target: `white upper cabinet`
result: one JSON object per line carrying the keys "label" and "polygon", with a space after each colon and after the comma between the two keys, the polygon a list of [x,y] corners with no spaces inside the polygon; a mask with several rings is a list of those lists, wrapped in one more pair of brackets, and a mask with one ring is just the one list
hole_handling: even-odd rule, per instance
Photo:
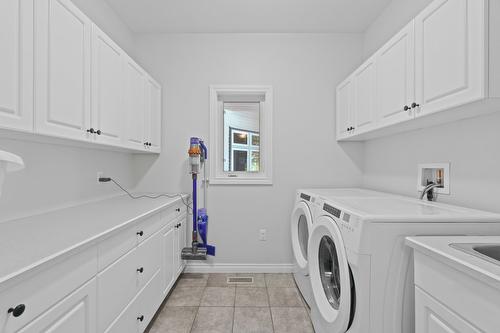
{"label": "white upper cabinet", "polygon": [[485,70],[487,56],[485,47],[487,22],[485,0],[435,0],[415,18],[416,62],[417,103],[421,105],[417,113],[427,114],[484,98],[486,93],[487,72]]}
{"label": "white upper cabinet", "polygon": [[105,34],[94,24],[92,39],[92,98],[91,127],[95,133],[94,136],[96,140],[110,144],[120,145],[122,140],[124,112],[123,105],[123,82],[122,61],[123,51]]}
{"label": "white upper cabinet", "polygon": [[149,150],[153,152],[159,153],[161,149],[161,88],[159,84],[151,78],[149,76],[146,81],[146,91],[145,132],[145,141]]}
{"label": "white upper cabinet", "polygon": [[337,140],[348,137],[351,131],[351,127],[353,127],[353,106],[354,102],[353,89],[353,81],[352,77],[349,77],[337,87],[336,94],[336,109],[337,131]]}
{"label": "white upper cabinet", "polygon": [[376,71],[374,58],[371,58],[362,65],[353,75],[354,85],[354,122],[355,124],[350,132],[353,134],[365,132],[374,126],[375,115],[376,83],[376,79],[375,75]]}
{"label": "white upper cabinet", "polygon": [[376,94],[377,120],[380,126],[389,125],[412,119],[414,114],[411,104],[415,101],[414,58],[414,25],[412,21],[378,51],[376,57],[377,68],[376,77]]}
{"label": "white upper cabinet", "polygon": [[33,131],[33,91],[32,87],[33,79],[33,0],[0,0],[0,44],[2,47],[0,54],[0,127],[28,131]]}
{"label": "white upper cabinet", "polygon": [[81,140],[86,140],[89,136],[88,132],[90,116],[91,38],[92,23],[77,7],[68,0],[35,0],[35,107],[36,113],[35,132],[55,136]]}
{"label": "white upper cabinet", "polygon": [[[337,133],[337,140],[364,140],[400,132],[432,126],[493,112],[500,110],[500,22],[496,19],[500,14],[500,2],[496,0],[434,0],[413,20],[376,52],[374,56],[354,72],[354,88],[354,111],[355,129],[350,131],[352,120],[347,121],[349,114],[344,90],[349,79],[339,85],[337,98],[342,102],[337,107],[339,126]],[[371,88],[371,81],[374,76],[375,88]],[[375,104],[369,101],[374,98]]]}
{"label": "white upper cabinet", "polygon": [[145,149],[145,112],[147,112],[146,107],[146,76],[142,69],[129,57],[125,57],[124,65],[124,82],[125,86],[124,95],[125,127],[124,134],[125,141],[127,146],[138,149]]}

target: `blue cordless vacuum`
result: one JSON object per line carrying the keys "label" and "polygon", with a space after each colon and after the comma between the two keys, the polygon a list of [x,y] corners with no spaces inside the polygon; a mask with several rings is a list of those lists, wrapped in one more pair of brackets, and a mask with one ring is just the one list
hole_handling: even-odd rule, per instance
{"label": "blue cordless vacuum", "polygon": [[[215,246],[209,245],[207,242],[208,220],[206,205],[206,180],[205,163],[208,158],[208,152],[207,148],[202,140],[193,136],[190,140],[190,147],[189,152],[192,180],[193,223],[192,242],[192,246],[184,248],[181,255],[183,260],[206,260],[208,255],[215,256]],[[200,172],[201,166],[203,166],[203,174],[204,178],[203,187],[204,192],[203,195],[204,205],[202,209],[197,209],[197,179]],[[201,239],[201,243],[199,242],[199,238]]]}

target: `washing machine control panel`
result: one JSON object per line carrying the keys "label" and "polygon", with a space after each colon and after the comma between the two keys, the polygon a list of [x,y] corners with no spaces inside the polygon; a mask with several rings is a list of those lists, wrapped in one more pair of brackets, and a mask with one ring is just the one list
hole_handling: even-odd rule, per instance
{"label": "washing machine control panel", "polygon": [[323,210],[332,215],[338,218],[340,218],[341,214],[341,210],[326,203],[324,203],[323,206]]}

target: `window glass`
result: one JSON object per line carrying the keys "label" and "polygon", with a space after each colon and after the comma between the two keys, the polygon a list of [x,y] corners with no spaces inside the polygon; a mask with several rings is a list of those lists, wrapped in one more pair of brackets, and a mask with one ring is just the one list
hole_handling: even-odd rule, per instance
{"label": "window glass", "polygon": [[224,172],[260,172],[260,102],[225,102],[223,103],[224,119]]}

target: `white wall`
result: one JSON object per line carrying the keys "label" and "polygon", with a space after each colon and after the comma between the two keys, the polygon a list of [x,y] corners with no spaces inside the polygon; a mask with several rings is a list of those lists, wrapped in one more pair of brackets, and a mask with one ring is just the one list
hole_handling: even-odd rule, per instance
{"label": "white wall", "polygon": [[[483,117],[466,120],[423,130],[406,133],[366,142],[365,151],[364,183],[367,187],[399,193],[416,197],[417,163],[451,162],[451,195],[438,197],[440,201],[498,212],[500,212],[499,200],[500,196],[500,157],[499,153],[500,133],[498,126],[500,122],[500,113]],[[432,0],[394,0],[366,32],[364,44],[365,56],[371,54],[428,4]]]}
{"label": "white wall", "polygon": [[[0,222],[20,216],[24,216],[110,195],[118,192],[109,184],[96,184],[97,171],[103,171],[120,179],[128,186],[135,186],[136,182],[133,165],[132,155],[122,153],[98,151],[94,149],[77,148],[68,146],[38,143],[31,141],[16,141],[10,133],[1,131],[0,136],[0,150],[10,151],[22,156],[26,164],[26,170],[8,175],[0,201]],[[75,4],[125,49],[129,52],[133,51],[133,35],[108,6],[101,0],[74,0]]]}
{"label": "white wall", "polygon": [[[163,85],[164,109],[163,129],[164,133],[163,152],[156,161],[146,156],[137,158],[137,173],[146,175],[139,184],[139,189],[162,191],[190,191],[190,178],[187,172],[187,151],[190,136],[209,137],[209,84],[268,84],[274,87],[275,110],[274,123],[274,184],[270,186],[210,186],[208,199],[210,220],[209,240],[217,246],[216,263],[258,264],[288,264],[292,262],[289,221],[296,189],[300,187],[345,186],[359,185],[362,178],[362,146],[355,144],[339,146],[334,137],[334,118],[335,86],[359,63],[362,50],[361,35],[303,34],[175,34],[171,35],[142,35],[137,40],[137,52],[139,59]],[[257,241],[260,228],[268,229],[268,242]]]}

